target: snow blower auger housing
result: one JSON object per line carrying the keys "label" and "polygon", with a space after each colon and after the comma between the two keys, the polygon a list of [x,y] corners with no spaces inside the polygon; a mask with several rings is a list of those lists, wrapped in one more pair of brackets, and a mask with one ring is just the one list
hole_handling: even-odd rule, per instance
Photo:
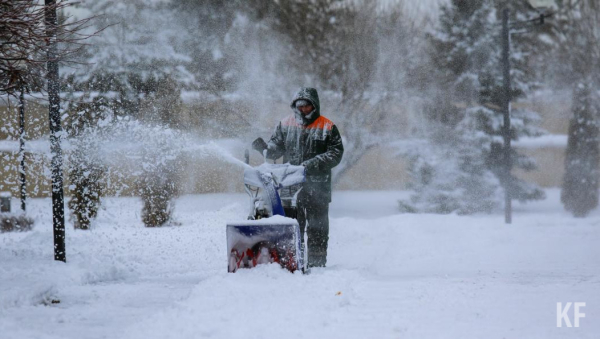
{"label": "snow blower auger housing", "polygon": [[[246,191],[250,197],[250,212],[247,220],[236,222],[228,222],[226,227],[228,262],[228,272],[235,272],[241,268],[251,268],[260,264],[271,263],[277,263],[292,272],[299,270],[304,271],[304,265],[299,226],[296,218],[296,199],[302,183],[305,181],[305,167],[286,164],[269,164],[265,163],[257,167],[244,169],[244,183]],[[296,187],[295,193],[280,197],[279,190],[284,187],[291,192]]]}

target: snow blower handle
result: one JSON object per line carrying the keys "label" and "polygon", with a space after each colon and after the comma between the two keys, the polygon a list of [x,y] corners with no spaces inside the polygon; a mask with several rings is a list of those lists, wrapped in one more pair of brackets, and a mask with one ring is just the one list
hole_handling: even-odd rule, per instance
{"label": "snow blower handle", "polygon": [[260,137],[259,137],[252,142],[252,148],[262,154],[268,147],[267,143]]}
{"label": "snow blower handle", "polygon": [[259,137],[252,142],[252,148],[257,151],[263,155],[263,159],[266,164],[267,162],[267,156],[268,144],[260,137]]}

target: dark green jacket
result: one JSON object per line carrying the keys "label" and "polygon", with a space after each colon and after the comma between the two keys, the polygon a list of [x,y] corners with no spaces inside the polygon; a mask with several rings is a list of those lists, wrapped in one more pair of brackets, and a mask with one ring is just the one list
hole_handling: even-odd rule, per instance
{"label": "dark green jacket", "polygon": [[[277,159],[283,156],[283,162],[295,165],[304,165],[306,168],[307,182],[303,184],[301,196],[320,203],[331,202],[331,169],[340,163],[344,151],[341,136],[334,123],[320,114],[320,105],[317,90],[313,88],[302,88],[296,95],[290,104],[295,113],[280,122],[268,143],[267,157],[271,159]],[[295,107],[295,102],[300,99],[309,100],[316,109],[304,117]]]}

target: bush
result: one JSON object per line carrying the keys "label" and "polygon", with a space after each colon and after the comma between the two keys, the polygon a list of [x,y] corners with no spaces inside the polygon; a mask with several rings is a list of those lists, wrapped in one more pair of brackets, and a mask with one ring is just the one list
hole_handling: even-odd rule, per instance
{"label": "bush", "polygon": [[105,186],[105,176],[107,169],[101,158],[100,144],[104,137],[105,131],[101,126],[111,114],[97,108],[87,109],[83,106],[78,113],[78,118],[70,124],[70,134],[76,135],[70,140],[73,146],[72,151],[68,153],[68,162],[70,167],[69,176],[70,185],[69,189],[72,197],[68,204],[71,211],[71,216],[74,228],[86,230],[90,228],[92,220],[96,217],[101,199]]}
{"label": "bush", "polygon": [[97,215],[103,188],[102,180],[104,173],[103,169],[98,165],[84,167],[82,163],[75,163],[71,169],[69,176],[71,184],[70,188],[72,196],[67,206],[71,209],[74,228],[86,230],[90,228],[91,222]]}
{"label": "bush", "polygon": [[0,213],[0,232],[4,232],[27,231],[31,230],[34,223],[33,219],[22,214],[6,213]]}
{"label": "bush", "polygon": [[172,199],[176,197],[178,192],[177,187],[177,182],[174,169],[165,169],[162,171],[148,172],[141,178],[139,190],[143,203],[142,216],[142,220],[146,227],[159,227],[165,225],[171,221],[174,208]]}

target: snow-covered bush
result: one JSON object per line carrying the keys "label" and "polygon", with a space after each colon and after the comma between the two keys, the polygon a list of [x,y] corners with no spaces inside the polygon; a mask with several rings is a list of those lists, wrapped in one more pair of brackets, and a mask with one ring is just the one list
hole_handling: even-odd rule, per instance
{"label": "snow-covered bush", "polygon": [[31,230],[34,223],[33,219],[29,217],[24,214],[10,213],[0,213],[0,232],[26,231]]}
{"label": "snow-covered bush", "polygon": [[100,156],[99,149],[107,131],[106,127],[115,114],[101,101],[89,103],[81,102],[74,108],[74,117],[68,121],[66,132],[71,135],[67,156],[67,162],[69,166],[68,179],[70,184],[69,189],[71,196],[68,205],[71,211],[71,217],[74,227],[78,229],[89,229],[93,220],[97,214],[101,198],[106,185],[106,167]]}
{"label": "snow-covered bush", "polygon": [[93,138],[89,138],[89,133],[85,137],[73,141],[72,145],[74,146],[68,156],[69,168],[68,178],[70,183],[69,188],[71,198],[68,204],[72,214],[72,221],[76,229],[89,229],[92,221],[96,217],[105,185],[105,177],[106,169],[102,162],[97,159],[97,152],[94,148],[97,144],[98,140]]}
{"label": "snow-covered bush", "polygon": [[176,131],[168,129],[162,129],[155,127],[152,140],[145,140],[146,144],[142,152],[140,173],[136,181],[137,185],[137,189],[143,201],[142,220],[147,227],[151,227],[162,226],[172,221],[173,205],[172,200],[178,195],[180,178],[182,167],[182,149],[178,147],[180,139]]}
{"label": "snow-covered bush", "polygon": [[72,213],[72,220],[75,228],[80,229],[89,229],[92,221],[97,214],[104,185],[104,176],[105,172],[101,164],[89,162],[82,153],[84,151],[79,149],[71,153],[71,167],[69,173],[70,188],[71,198],[68,205]]}
{"label": "snow-covered bush", "polygon": [[156,166],[147,166],[144,170],[144,174],[139,180],[138,189],[143,202],[142,217],[143,223],[148,227],[156,227],[165,225],[171,221],[174,208],[172,199],[176,197],[178,192],[178,187],[177,172],[173,163],[165,163],[167,164]]}

